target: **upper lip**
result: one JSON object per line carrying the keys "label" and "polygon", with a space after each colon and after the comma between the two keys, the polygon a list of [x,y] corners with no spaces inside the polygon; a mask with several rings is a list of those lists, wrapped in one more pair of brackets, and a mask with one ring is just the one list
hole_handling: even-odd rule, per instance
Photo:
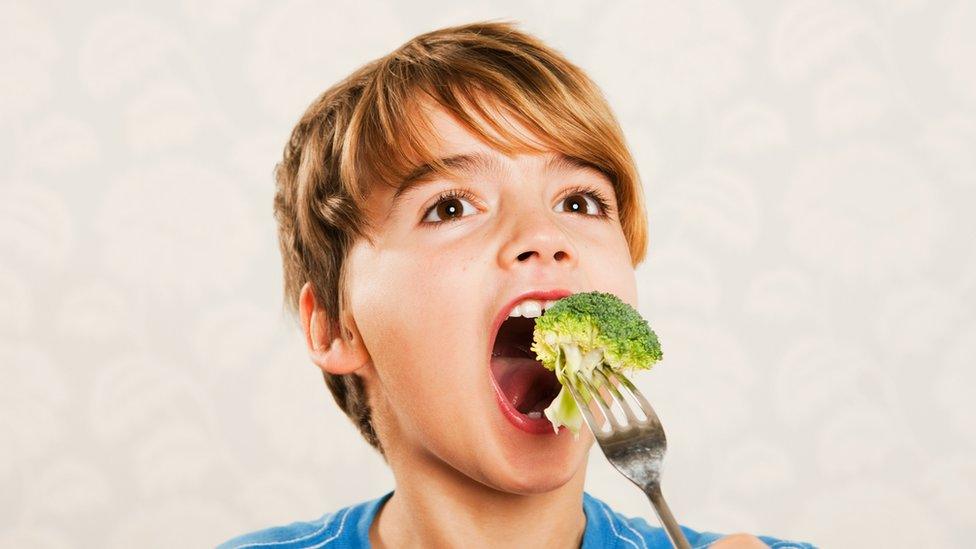
{"label": "upper lip", "polygon": [[572,294],[572,291],[562,288],[556,288],[554,289],[529,291],[515,297],[506,303],[496,314],[491,327],[491,336],[488,345],[488,355],[490,363],[491,353],[501,324],[507,319],[509,314],[515,305],[524,300],[529,299],[533,299],[542,301],[553,300],[557,300]]}

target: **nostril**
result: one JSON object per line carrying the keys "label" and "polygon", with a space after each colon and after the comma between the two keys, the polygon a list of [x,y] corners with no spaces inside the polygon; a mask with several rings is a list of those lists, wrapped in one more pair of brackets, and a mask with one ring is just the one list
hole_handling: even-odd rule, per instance
{"label": "nostril", "polygon": [[[568,255],[565,251],[560,250],[553,254],[554,260],[560,261],[566,258]],[[537,252],[528,251],[520,254],[517,257],[519,261],[524,261]]]}

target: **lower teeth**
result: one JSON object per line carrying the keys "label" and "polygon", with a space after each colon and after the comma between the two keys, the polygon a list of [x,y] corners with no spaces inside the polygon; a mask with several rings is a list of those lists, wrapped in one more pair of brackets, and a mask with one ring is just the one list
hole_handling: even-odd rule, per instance
{"label": "lower teeth", "polygon": [[540,419],[542,415],[542,412],[535,411],[527,413],[527,417],[528,417],[532,419]]}

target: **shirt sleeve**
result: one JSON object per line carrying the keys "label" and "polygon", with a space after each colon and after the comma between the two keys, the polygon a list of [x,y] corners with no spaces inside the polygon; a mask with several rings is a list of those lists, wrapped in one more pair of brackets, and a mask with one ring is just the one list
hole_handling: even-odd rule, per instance
{"label": "shirt sleeve", "polygon": [[327,514],[315,521],[296,521],[286,525],[271,527],[236,536],[219,544],[215,549],[233,549],[271,547],[278,549],[292,549],[308,546],[303,542],[307,542],[315,536],[323,532],[333,514]]}
{"label": "shirt sleeve", "polygon": [[[698,532],[692,529],[682,526],[687,538],[693,549],[704,549],[727,535],[713,532]],[[819,549],[817,545],[807,542],[782,539],[766,535],[757,535],[755,536],[772,549]]]}

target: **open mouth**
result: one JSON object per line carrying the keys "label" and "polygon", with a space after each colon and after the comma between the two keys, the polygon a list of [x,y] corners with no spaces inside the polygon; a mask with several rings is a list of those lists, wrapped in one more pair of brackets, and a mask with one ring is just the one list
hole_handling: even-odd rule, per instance
{"label": "open mouth", "polygon": [[535,318],[510,317],[501,323],[492,351],[490,369],[502,405],[503,411],[516,426],[531,432],[553,432],[551,425],[543,412],[557,396],[561,388],[555,373],[542,366],[531,349],[535,324]]}

